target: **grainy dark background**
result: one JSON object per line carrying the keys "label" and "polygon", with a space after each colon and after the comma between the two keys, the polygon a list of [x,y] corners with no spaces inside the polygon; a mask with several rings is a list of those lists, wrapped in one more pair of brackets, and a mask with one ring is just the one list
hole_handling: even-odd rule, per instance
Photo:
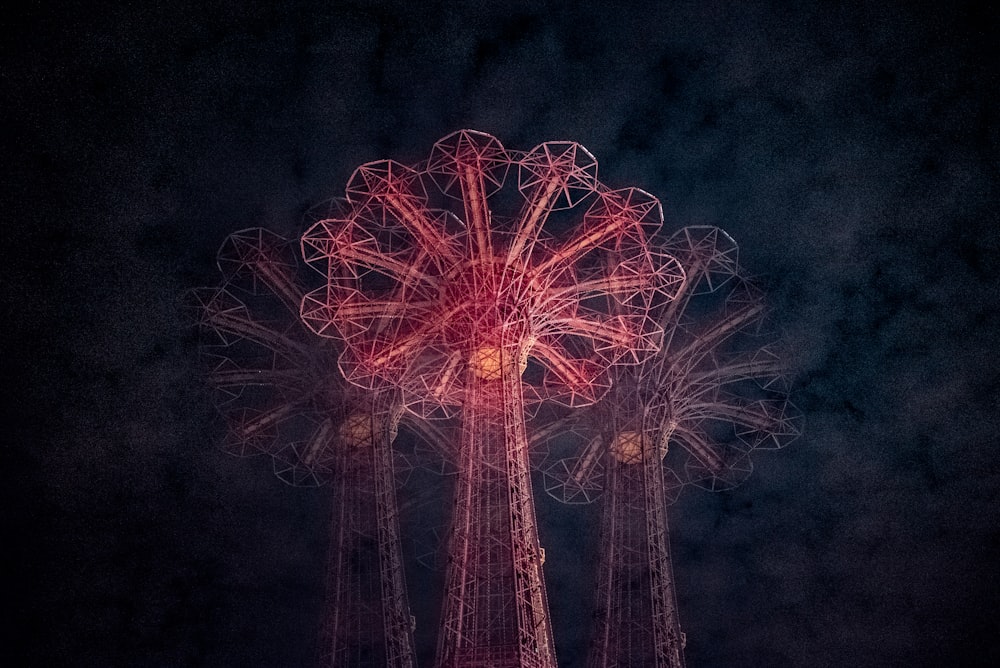
{"label": "grainy dark background", "polygon": [[[377,158],[422,159],[438,137],[464,126],[488,131],[520,150],[553,138],[580,141],[598,157],[606,184],[639,186],[662,198],[669,226],[716,223],[741,242],[743,264],[765,283],[790,346],[807,433],[784,451],[760,456],[752,480],[729,494],[689,493],[671,509],[679,606],[691,667],[990,666],[1000,661],[1000,466],[997,462],[998,365],[998,11],[988,3],[852,3],[584,2],[573,3],[270,3],[165,2],[145,7],[24,6],[4,11],[0,44],[3,373],[2,515],[5,628],[15,631],[0,648],[5,666],[306,666],[319,620],[329,494],[284,487],[265,462],[235,460],[217,452],[218,429],[198,384],[194,340],[176,309],[185,289],[218,282],[213,254],[228,232],[252,225],[294,231],[306,207],[340,193],[354,166]],[[541,500],[546,566],[562,666],[583,666],[591,515],[572,513]],[[425,655],[436,620],[418,620]],[[426,605],[433,587],[414,586],[416,606]]]}

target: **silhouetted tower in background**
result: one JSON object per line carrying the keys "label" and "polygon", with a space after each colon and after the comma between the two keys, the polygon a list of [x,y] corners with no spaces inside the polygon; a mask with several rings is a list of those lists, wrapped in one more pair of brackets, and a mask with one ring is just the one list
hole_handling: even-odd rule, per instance
{"label": "silhouetted tower in background", "polygon": [[334,492],[327,574],[326,612],[320,636],[319,663],[328,667],[390,666],[394,668],[413,667],[412,620],[407,603],[400,548],[392,443],[401,409],[393,394],[368,392],[345,383],[336,367],[336,353],[328,340],[317,337],[300,323],[299,312],[302,296],[295,245],[263,229],[249,229],[232,234],[220,249],[218,262],[226,280],[222,288],[195,290],[199,320],[206,335],[205,356],[212,361],[209,378],[228,426],[226,441],[229,450],[242,455],[271,454],[277,475],[291,485],[315,485],[330,481]]}
{"label": "silhouetted tower in background", "polygon": [[[751,472],[749,452],[757,447],[781,447],[798,433],[788,407],[782,364],[756,333],[766,312],[759,292],[739,274],[736,243],[715,227],[691,227],[680,230],[665,244],[665,250],[680,261],[687,276],[682,291],[659,313],[664,332],[660,351],[638,366],[616,369],[613,389],[591,411],[570,416],[567,426],[583,435],[588,445],[579,456],[556,462],[547,472],[546,490],[565,503],[588,503],[603,491],[603,512],[592,642],[588,659],[588,667],[681,668],[684,664],[684,637],[679,626],[669,545],[666,506],[675,500],[683,484],[690,483],[710,489],[732,488]],[[669,466],[662,465],[671,444],[683,448],[683,457],[672,457]]]}
{"label": "silhouetted tower in background", "polygon": [[389,160],[360,166],[349,181],[345,211],[310,228],[303,238],[303,255],[326,276],[326,285],[306,296],[301,316],[317,333],[344,341],[340,365],[348,381],[369,389],[399,389],[408,408],[426,417],[461,414],[456,490],[437,663],[448,668],[555,667],[555,660],[528,467],[524,406],[545,397],[573,406],[594,402],[608,386],[607,369],[653,351],[660,331],[647,314],[652,302],[668,298],[684,276],[674,260],[653,253],[647,243],[662,221],[658,201],[637,189],[611,191],[597,183],[595,159],[576,143],[545,143],[526,153],[507,151],[495,137],[465,130],[438,141],[427,163],[411,168]]}

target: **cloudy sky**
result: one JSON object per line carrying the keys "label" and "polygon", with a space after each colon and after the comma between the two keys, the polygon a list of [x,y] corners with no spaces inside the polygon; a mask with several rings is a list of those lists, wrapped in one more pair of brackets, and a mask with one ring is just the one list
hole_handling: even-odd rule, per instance
{"label": "cloudy sky", "polygon": [[[439,137],[460,128],[483,129],[517,150],[548,140],[578,140],[597,157],[605,184],[641,187],[662,199],[668,226],[713,223],[740,242],[742,263],[766,288],[787,343],[807,432],[789,448],[757,457],[754,477],[732,493],[687,493],[671,510],[675,574],[689,666],[990,666],[1000,660],[1000,466],[997,462],[1000,124],[996,105],[998,14],[975,3],[853,5],[698,2],[486,3],[350,2],[281,3],[260,11],[241,3],[163,3],[149,9],[68,7],[5,13],[0,51],[3,241],[3,403],[8,416],[1,456],[8,613],[18,639],[2,652],[18,665],[141,666],[307,666],[321,612],[329,492],[285,487],[260,460],[236,460],[217,451],[218,427],[198,381],[195,341],[177,308],[185,289],[218,283],[214,253],[229,232],[255,225],[290,234],[310,206],[339,194],[357,164],[385,157],[416,163]],[[547,574],[562,666],[583,666],[585,579],[596,519],[540,500]],[[436,620],[418,619],[421,642],[428,644]],[[414,585],[418,607],[434,586]]]}

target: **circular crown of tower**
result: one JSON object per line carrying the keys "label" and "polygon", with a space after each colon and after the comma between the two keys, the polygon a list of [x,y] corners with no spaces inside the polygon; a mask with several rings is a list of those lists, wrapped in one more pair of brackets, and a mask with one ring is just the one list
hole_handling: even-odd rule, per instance
{"label": "circular crown of tower", "polygon": [[490,349],[498,349],[521,365],[529,355],[540,370],[536,396],[576,406],[594,402],[608,386],[607,371],[616,364],[633,363],[656,348],[659,328],[648,312],[654,303],[672,298],[683,281],[683,271],[675,259],[650,247],[650,239],[663,220],[657,199],[637,189],[610,190],[596,180],[596,161],[582,146],[569,142],[547,142],[527,152],[510,151],[491,135],[465,130],[439,140],[426,163],[410,167],[388,160],[362,165],[349,180],[346,202],[330,217],[316,222],[302,239],[304,257],[325,276],[326,283],[303,299],[302,318],[315,332],[342,340],[341,368],[349,382],[366,387],[397,387],[427,410],[462,403],[468,370],[481,379],[493,377]]}

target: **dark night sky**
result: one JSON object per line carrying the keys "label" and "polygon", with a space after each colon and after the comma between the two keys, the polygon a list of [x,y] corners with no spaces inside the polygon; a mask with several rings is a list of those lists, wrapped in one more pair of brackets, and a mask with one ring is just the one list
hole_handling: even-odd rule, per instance
{"label": "dark night sky", "polygon": [[[973,3],[938,3],[917,11],[907,3],[806,6],[702,1],[687,3],[575,3],[569,8],[526,2],[448,4],[328,2],[253,10],[244,3],[161,3],[157,9],[6,10],[0,49],[3,233],[3,405],[8,414],[2,447],[6,626],[17,632],[0,650],[5,666],[306,666],[320,615],[328,493],[284,487],[262,460],[236,460],[217,451],[218,429],[198,380],[195,340],[176,308],[185,289],[218,283],[213,254],[228,233],[251,225],[292,232],[309,206],[341,193],[354,166],[381,157],[417,162],[438,138],[464,126],[490,132],[514,149],[561,138],[581,142],[598,158],[604,183],[647,189],[662,199],[669,226],[716,223],[741,243],[743,265],[764,282],[789,346],[806,433],[786,450],[760,455],[751,481],[729,494],[687,493],[671,510],[677,587],[690,667],[982,666],[1000,663],[1000,466],[997,462],[1000,140],[997,12]],[[595,530],[593,514],[569,512],[541,500],[547,574],[563,666],[582,666],[586,569]]]}

